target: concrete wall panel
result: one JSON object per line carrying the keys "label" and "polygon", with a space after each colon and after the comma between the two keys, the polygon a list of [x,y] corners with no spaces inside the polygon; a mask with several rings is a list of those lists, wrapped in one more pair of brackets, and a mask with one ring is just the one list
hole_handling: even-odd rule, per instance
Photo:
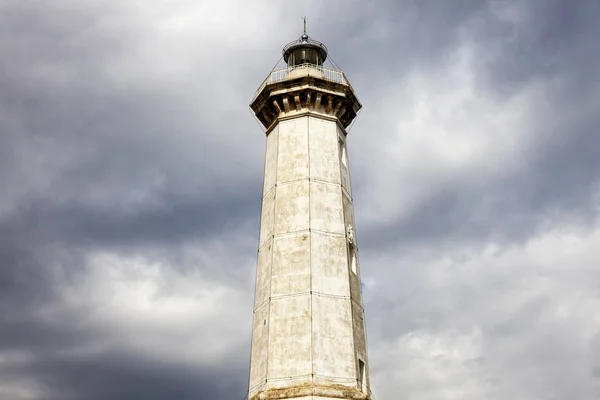
{"label": "concrete wall panel", "polygon": [[[356,367],[358,371],[358,359],[360,358],[368,366],[366,348],[365,325],[363,312],[361,307],[360,307],[353,302],[352,304],[353,324],[354,347],[356,354]],[[367,373],[367,383],[368,381],[368,370]]]}
{"label": "concrete wall panel", "polygon": [[311,192],[310,190],[310,227],[313,229],[340,234],[344,234],[345,230],[342,203],[340,198],[341,194],[340,187],[337,185],[328,184],[320,182],[312,181],[310,183]]}
{"label": "concrete wall panel", "polygon": [[355,358],[353,344],[354,339],[352,329],[352,316],[350,300],[346,298],[327,297],[315,295],[313,299],[313,348],[314,370],[316,375],[328,376],[343,380],[356,379]]}
{"label": "concrete wall panel", "polygon": [[308,137],[308,116],[280,122],[279,127],[278,161],[277,176],[277,183],[283,183],[305,178],[308,178],[309,174]]}
{"label": "concrete wall panel", "polygon": [[271,276],[271,269],[273,249],[273,244],[272,240],[266,242],[264,246],[260,248],[258,253],[256,282],[255,295],[255,308],[263,304],[270,296]]}
{"label": "concrete wall panel", "polygon": [[273,243],[273,255],[271,285],[271,295],[276,296],[290,294],[307,293],[310,289],[310,244],[311,240],[308,232],[300,232],[298,233],[275,237]]}
{"label": "concrete wall panel", "polygon": [[[357,275],[352,272],[350,272],[350,294],[352,298],[357,303],[362,306],[362,300],[360,284],[360,275]],[[358,263],[358,256],[357,258],[357,265]],[[358,270],[358,273],[360,273],[360,270]],[[360,267],[358,266],[357,270]]]}
{"label": "concrete wall panel", "polygon": [[253,331],[251,360],[250,383],[250,388],[255,387],[266,380],[267,376],[268,345],[269,323],[269,304],[267,304],[256,311],[254,316]]}
{"label": "concrete wall panel", "polygon": [[273,233],[274,226],[275,220],[275,200],[276,190],[273,190],[266,195],[263,199],[262,204],[262,213],[261,220],[260,235],[259,246],[261,246],[268,240],[272,237]]}
{"label": "concrete wall panel", "polygon": [[348,273],[349,275],[347,256],[344,237],[340,237],[320,234],[316,232],[311,232],[311,249],[312,287],[313,291],[333,295],[346,296],[350,296]]}
{"label": "concrete wall panel", "polygon": [[304,181],[298,181],[287,184],[278,184],[276,190],[275,221],[274,233],[277,234],[294,232],[300,230],[307,230],[309,227],[309,180]]}
{"label": "concrete wall panel", "polygon": [[335,122],[312,117],[309,117],[309,138],[310,160],[310,177],[316,179],[336,184],[340,184],[340,172],[337,135],[337,125]]}
{"label": "concrete wall panel", "polygon": [[294,377],[311,374],[311,348],[310,295],[305,295],[273,299],[271,303],[269,350],[268,379],[274,379],[272,388],[277,384],[278,379]]}
{"label": "concrete wall panel", "polygon": [[264,178],[263,193],[265,194],[274,187],[276,182],[277,164],[278,145],[279,131],[279,126],[277,126],[268,134],[266,142],[265,165]]}

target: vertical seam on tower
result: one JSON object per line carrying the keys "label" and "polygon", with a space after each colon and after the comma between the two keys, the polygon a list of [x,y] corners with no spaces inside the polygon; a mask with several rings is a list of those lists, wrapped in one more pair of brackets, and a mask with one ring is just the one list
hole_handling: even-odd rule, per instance
{"label": "vertical seam on tower", "polygon": [[263,195],[261,198],[261,221],[259,222],[258,245],[258,249],[256,255],[256,273],[255,284],[254,297],[252,305],[253,309],[253,313],[252,330],[250,352],[250,365],[248,379],[248,391],[247,396],[249,396],[250,390],[253,386],[251,386],[252,370],[252,351],[254,344],[255,331],[254,326],[257,317],[256,312],[257,309],[256,304],[258,285],[259,273],[258,269],[260,257],[259,257],[261,246],[260,239],[261,241],[262,222],[262,218],[264,207],[264,199],[267,163],[268,149],[268,135],[265,144],[265,160],[263,176]]}
{"label": "vertical seam on tower", "polygon": [[[342,210],[344,221],[344,244],[346,251],[346,271],[348,275],[349,304],[352,338],[352,346],[355,369],[354,367],[355,381],[358,388],[358,354],[356,346],[356,335],[354,322],[355,318],[353,309],[352,288],[352,273],[350,263],[350,249],[348,245],[348,239],[347,235],[348,229],[346,222],[346,209],[344,199],[345,196],[343,184],[344,178],[344,170],[342,167],[342,153],[345,149],[346,163],[346,171],[349,189],[350,189],[349,172],[349,163],[348,152],[346,142],[347,135],[345,135],[345,129],[340,133],[344,134],[343,139],[339,134],[338,130],[336,128],[336,138],[338,142],[338,162],[340,173],[340,197],[342,205]],[[354,221],[353,204],[350,203],[352,212],[351,213],[351,223],[354,230]],[[342,148],[340,148],[339,143],[340,139],[342,139]]]}
{"label": "vertical seam on tower", "polygon": [[312,289],[313,287],[312,282],[313,278],[312,253],[312,245],[313,235],[311,230],[312,224],[311,216],[312,200],[313,202],[312,195],[311,168],[310,145],[310,116],[307,116],[307,144],[308,166],[309,203],[308,213],[309,221],[309,259],[308,257],[309,265],[309,290],[310,312],[310,349],[311,371],[311,395],[314,390],[314,356],[313,352],[314,346],[313,339],[314,341],[313,318],[314,318],[313,311],[313,300]]}
{"label": "vertical seam on tower", "polygon": [[[346,148],[346,161],[347,163],[346,168],[348,179],[348,193],[352,211],[352,221],[351,221],[354,231],[355,252],[356,252],[357,276],[359,287],[360,312],[362,313],[362,324],[364,340],[364,363],[365,383],[366,389],[370,394],[370,380],[369,371],[368,352],[368,348],[366,316],[364,310],[364,304],[362,292],[361,267],[358,246],[358,241],[356,231],[356,227],[352,194],[352,184],[351,182],[349,154],[346,142],[347,136],[347,131],[343,141]],[[352,312],[352,317],[354,320],[354,312]],[[357,303],[359,302],[353,299]],[[351,301],[351,307],[352,305],[352,299]],[[357,376],[357,382],[359,377]]]}
{"label": "vertical seam on tower", "polygon": [[270,341],[271,337],[270,333],[271,329],[272,303],[271,299],[272,293],[272,285],[274,245],[274,238],[276,222],[277,191],[279,160],[280,154],[279,149],[280,137],[279,122],[277,122],[276,150],[276,154],[274,184],[274,196],[272,228],[271,242],[270,261],[269,282],[268,305],[268,314],[267,337],[266,359],[265,366],[265,387],[268,382],[269,371],[270,345]]}

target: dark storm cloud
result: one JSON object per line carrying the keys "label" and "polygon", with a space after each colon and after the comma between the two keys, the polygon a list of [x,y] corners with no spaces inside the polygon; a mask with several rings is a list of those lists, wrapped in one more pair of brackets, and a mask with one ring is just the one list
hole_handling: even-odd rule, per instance
{"label": "dark storm cloud", "polygon": [[106,351],[99,356],[73,356],[48,353],[37,353],[33,361],[0,371],[0,377],[7,381],[22,381],[24,377],[33,377],[43,384],[44,399],[122,399],[165,399],[169,398],[188,399],[200,399],[227,398],[243,400],[246,389],[236,377],[243,374],[246,367],[237,359],[223,360],[227,367],[221,368],[209,366],[200,368],[169,363],[134,354],[130,354],[120,351]]}
{"label": "dark storm cloud", "polygon": [[[388,226],[366,227],[361,235],[364,250],[373,250],[387,246],[413,247],[416,243],[444,242],[450,245],[455,241],[484,242],[491,240],[507,243],[521,242],[562,221],[572,219],[585,225],[594,223],[597,213],[595,194],[598,190],[600,163],[595,151],[600,145],[598,130],[600,112],[595,84],[597,72],[600,68],[600,43],[592,38],[600,36],[600,25],[592,23],[600,9],[596,2],[576,2],[579,6],[564,2],[532,3],[516,2],[494,2],[497,6],[475,15],[477,23],[468,23],[470,38],[484,56],[486,46],[490,46],[491,57],[482,57],[485,61],[475,61],[477,76],[485,87],[509,97],[534,79],[553,78],[562,80],[561,85],[548,93],[547,103],[552,105],[553,115],[537,115],[530,129],[537,131],[531,149],[523,159],[516,160],[518,167],[512,174],[504,175],[482,182],[474,179],[441,183],[425,201],[417,205],[406,219],[390,222]],[[502,5],[516,7],[524,16],[523,20],[495,23],[512,25],[513,34],[496,35],[490,32],[495,8],[498,13]],[[354,175],[358,186],[368,186],[369,176],[363,165],[357,165]],[[491,154],[490,163],[511,163],[515,161],[496,159]],[[403,185],[389,175],[389,186]]]}
{"label": "dark storm cloud", "polygon": [[[600,62],[598,55],[599,44],[595,39],[600,33],[600,28],[596,22],[600,9],[600,3],[593,1],[580,0],[571,2],[552,0],[544,2],[496,2],[501,7],[491,7],[499,13],[503,10],[502,5],[514,5],[519,14],[507,16],[504,23],[511,27],[509,36],[491,37],[494,46],[501,50],[491,61],[482,65],[481,72],[482,78],[486,77],[491,80],[490,89],[505,93],[533,79],[539,79],[544,77],[567,76],[574,91],[563,94],[576,101],[580,91],[590,87],[586,83],[595,78]],[[481,26],[481,31],[485,35],[487,28]]]}
{"label": "dark storm cloud", "polygon": [[[229,231],[247,228],[248,218],[251,218],[251,226],[257,225],[260,211],[260,199],[255,191],[249,189],[246,191],[213,193],[208,199],[189,197],[165,196],[162,200],[160,206],[144,208],[130,212],[120,210],[117,206],[105,208],[92,208],[80,203],[71,203],[53,207],[40,202],[22,204],[16,211],[12,218],[6,218],[0,226],[5,228],[16,227],[18,237],[24,241],[29,240],[39,243],[50,242],[68,244],[93,248],[113,247],[150,244],[173,244],[192,239],[205,239],[209,237],[217,237]],[[251,202],[247,197],[248,193],[257,195]]]}
{"label": "dark storm cloud", "polygon": [[546,137],[535,150],[513,174],[489,181],[477,181],[451,182],[435,189],[429,198],[412,209],[409,217],[365,232],[361,243],[364,249],[369,251],[388,246],[412,247],[433,244],[452,246],[457,242],[470,243],[484,243],[491,240],[500,243],[521,243],[556,224],[571,220],[585,226],[593,226],[598,216],[596,195],[600,181],[600,160],[596,154],[600,144],[600,137],[597,133],[598,118],[596,113],[582,116],[580,123],[573,125],[574,130],[568,133],[561,130],[555,132],[547,131]]}
{"label": "dark storm cloud", "polygon": [[37,306],[45,301],[53,300],[52,291],[46,284],[48,277],[45,270],[34,252],[8,240],[7,235],[2,234],[2,244],[0,251],[0,293],[0,306],[2,318],[10,317],[17,314],[30,312]]}
{"label": "dark storm cloud", "polygon": [[[176,87],[152,88],[118,88],[106,74],[106,65],[117,62],[127,47],[135,45],[135,38],[128,28],[118,25],[116,30],[123,38],[108,29],[102,30],[95,27],[104,19],[120,20],[106,10],[94,17],[98,9],[76,9],[74,5],[38,9],[26,3],[7,9],[5,29],[29,45],[21,47],[7,40],[2,46],[10,57],[1,82],[2,88],[3,133],[0,147],[4,152],[2,173],[10,200],[18,199],[18,208],[3,217],[0,223],[4,229],[16,228],[21,238],[92,243],[154,241],[176,241],[194,235],[214,234],[236,224],[235,219],[255,214],[260,201],[260,163],[246,167],[246,156],[210,137],[223,135],[207,115],[211,113],[204,104],[184,105],[191,94]],[[198,113],[207,114],[206,125],[198,126],[194,116]],[[127,199],[140,193],[141,198],[132,210]],[[192,137],[188,146],[177,138]],[[158,177],[164,181],[156,186],[151,182]],[[249,149],[253,152],[263,147],[259,144]],[[14,178],[27,173],[27,179]]]}
{"label": "dark storm cloud", "polygon": [[[217,130],[215,107],[204,103],[193,84],[183,91],[177,82],[160,87],[160,80],[149,79],[148,84],[136,88],[131,81],[118,85],[107,73],[136,47],[136,25],[116,7],[64,2],[42,5],[30,1],[1,5],[0,46],[4,66],[0,73],[0,193],[0,385],[3,389],[36,385],[43,399],[158,398],[242,398],[246,390],[247,351],[237,350],[234,358],[203,369],[154,360],[118,348],[98,355],[64,356],[74,348],[96,346],[110,336],[113,328],[82,324],[92,305],[82,298],[80,307],[71,308],[61,302],[61,293],[68,285],[77,285],[89,269],[85,255],[88,250],[114,248],[127,253],[140,248],[175,246],[182,242],[211,238],[248,229],[247,216],[256,226],[260,208],[260,165],[246,167],[247,153],[262,149],[260,129],[256,131],[257,145],[243,150],[228,148],[222,136],[254,122],[244,108],[245,122],[238,119],[228,124],[229,132]],[[187,134],[186,145],[176,140]],[[205,83],[208,93],[215,90]],[[254,184],[246,184],[244,176]]]}
{"label": "dark storm cloud", "polygon": [[378,102],[377,93],[394,81],[402,78],[410,68],[417,66],[423,69],[436,68],[456,46],[460,36],[460,29],[463,23],[474,17],[487,12],[486,2],[476,0],[455,2],[421,1],[401,1],[361,2],[347,8],[340,18],[337,14],[338,6],[332,2],[327,10],[328,14],[315,22],[316,26],[329,26],[327,18],[339,19],[339,26],[327,32],[327,45],[331,50],[330,55],[349,77],[361,100],[372,106]]}
{"label": "dark storm cloud", "polygon": [[[79,307],[67,307],[62,303],[60,293],[65,287],[77,284],[88,268],[77,250],[68,250],[47,245],[43,247],[21,248],[11,246],[0,249],[0,361],[0,384],[4,390],[11,387],[29,388],[31,384],[40,393],[42,399],[81,399],[130,398],[161,399],[175,397],[184,399],[213,398],[242,398],[246,390],[247,351],[239,348],[232,352],[232,356],[208,366],[200,367],[158,359],[151,359],[140,353],[132,353],[123,345],[111,345],[115,334],[111,327],[86,323],[92,305],[82,298]],[[99,347],[105,350],[90,353],[84,349]]]}

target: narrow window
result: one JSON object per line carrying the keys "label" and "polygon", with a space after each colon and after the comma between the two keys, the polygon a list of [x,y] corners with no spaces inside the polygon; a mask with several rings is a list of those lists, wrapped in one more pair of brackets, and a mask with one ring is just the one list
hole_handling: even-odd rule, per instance
{"label": "narrow window", "polygon": [[357,264],[356,247],[351,243],[350,242],[348,246],[349,256],[349,263],[350,268],[355,275],[357,274]]}
{"label": "narrow window", "polygon": [[347,162],[346,149],[343,141],[340,137],[338,141],[339,147],[340,161],[344,167],[347,167]]}
{"label": "narrow window", "polygon": [[358,379],[359,389],[365,393],[366,393],[367,389],[366,378],[365,369],[365,365],[363,361],[359,359],[359,375]]}

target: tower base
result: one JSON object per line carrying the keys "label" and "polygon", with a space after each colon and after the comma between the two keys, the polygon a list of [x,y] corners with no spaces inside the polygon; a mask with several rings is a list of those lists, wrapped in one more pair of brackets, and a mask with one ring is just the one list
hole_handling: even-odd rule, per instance
{"label": "tower base", "polygon": [[249,400],[267,400],[284,399],[307,400],[338,400],[342,399],[349,400],[372,400],[370,395],[361,391],[356,388],[338,384],[318,385],[307,384],[303,385],[281,388],[274,388],[261,391],[253,395]]}

